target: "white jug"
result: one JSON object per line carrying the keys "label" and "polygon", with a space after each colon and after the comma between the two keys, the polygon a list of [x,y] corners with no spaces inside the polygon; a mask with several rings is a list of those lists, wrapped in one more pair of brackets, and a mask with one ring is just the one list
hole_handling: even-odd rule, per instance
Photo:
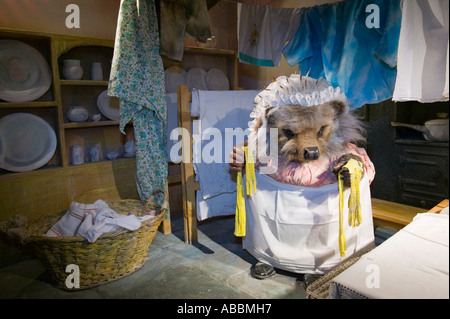
{"label": "white jug", "polygon": [[83,74],[83,69],[82,69],[80,60],[72,59],[65,59],[63,63],[63,67],[62,72],[65,79],[70,80],[79,80],[82,78]]}

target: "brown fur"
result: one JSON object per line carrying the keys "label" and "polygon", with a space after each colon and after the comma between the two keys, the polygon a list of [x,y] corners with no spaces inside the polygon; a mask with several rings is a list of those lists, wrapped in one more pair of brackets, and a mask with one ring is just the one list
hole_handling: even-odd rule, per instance
{"label": "brown fur", "polygon": [[289,105],[276,107],[268,109],[259,126],[278,129],[278,152],[287,162],[296,161],[302,163],[312,160],[305,158],[305,149],[310,148],[317,148],[320,156],[326,155],[332,157],[342,155],[347,143],[356,143],[365,141],[363,134],[364,131],[361,123],[350,113],[347,105],[343,102],[339,100],[334,100],[323,104],[309,107],[295,106]]}

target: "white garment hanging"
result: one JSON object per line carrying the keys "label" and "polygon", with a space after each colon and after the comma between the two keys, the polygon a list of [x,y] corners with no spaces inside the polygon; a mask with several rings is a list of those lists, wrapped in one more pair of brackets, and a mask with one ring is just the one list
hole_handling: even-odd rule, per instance
{"label": "white garment hanging", "polygon": [[402,2],[402,23],[399,41],[396,84],[393,96],[393,101],[406,101],[413,100],[428,103],[448,100],[448,77],[449,59],[448,55],[449,39],[449,0],[408,0]]}
{"label": "white garment hanging", "polygon": [[241,62],[262,66],[272,67],[280,65],[281,54],[286,42],[292,38],[300,23],[300,8],[276,8],[268,6],[261,6],[238,3],[238,56]]}

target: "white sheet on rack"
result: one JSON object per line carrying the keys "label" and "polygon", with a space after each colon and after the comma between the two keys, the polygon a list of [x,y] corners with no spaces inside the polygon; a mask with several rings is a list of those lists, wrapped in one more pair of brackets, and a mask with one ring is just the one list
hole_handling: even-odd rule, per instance
{"label": "white sheet on rack", "polygon": [[[201,189],[197,194],[198,201],[197,206],[197,219],[202,220],[216,216],[229,215],[235,214],[236,190],[236,184],[229,171],[228,156],[237,141],[224,135],[227,128],[235,129],[240,127],[243,131],[248,128],[248,123],[251,119],[250,114],[254,107],[253,100],[260,91],[252,90],[218,91],[211,91],[193,90],[192,95],[191,115],[198,115],[199,119],[197,125],[202,134],[194,128],[192,132],[194,141],[193,146],[194,169]],[[214,135],[206,134],[209,130]]]}

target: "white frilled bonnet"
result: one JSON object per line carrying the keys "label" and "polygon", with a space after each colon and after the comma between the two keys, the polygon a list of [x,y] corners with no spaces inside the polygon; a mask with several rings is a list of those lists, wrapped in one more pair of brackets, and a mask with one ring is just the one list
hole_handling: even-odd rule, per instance
{"label": "white frilled bonnet", "polygon": [[314,79],[307,76],[302,76],[298,74],[292,74],[290,77],[280,76],[265,89],[258,94],[254,100],[255,106],[250,115],[252,119],[249,123],[249,127],[252,131],[260,116],[264,114],[266,109],[270,107],[289,105],[310,106],[323,104],[328,101],[337,99],[346,101],[345,95],[341,92],[339,87],[335,88],[324,78]]}

